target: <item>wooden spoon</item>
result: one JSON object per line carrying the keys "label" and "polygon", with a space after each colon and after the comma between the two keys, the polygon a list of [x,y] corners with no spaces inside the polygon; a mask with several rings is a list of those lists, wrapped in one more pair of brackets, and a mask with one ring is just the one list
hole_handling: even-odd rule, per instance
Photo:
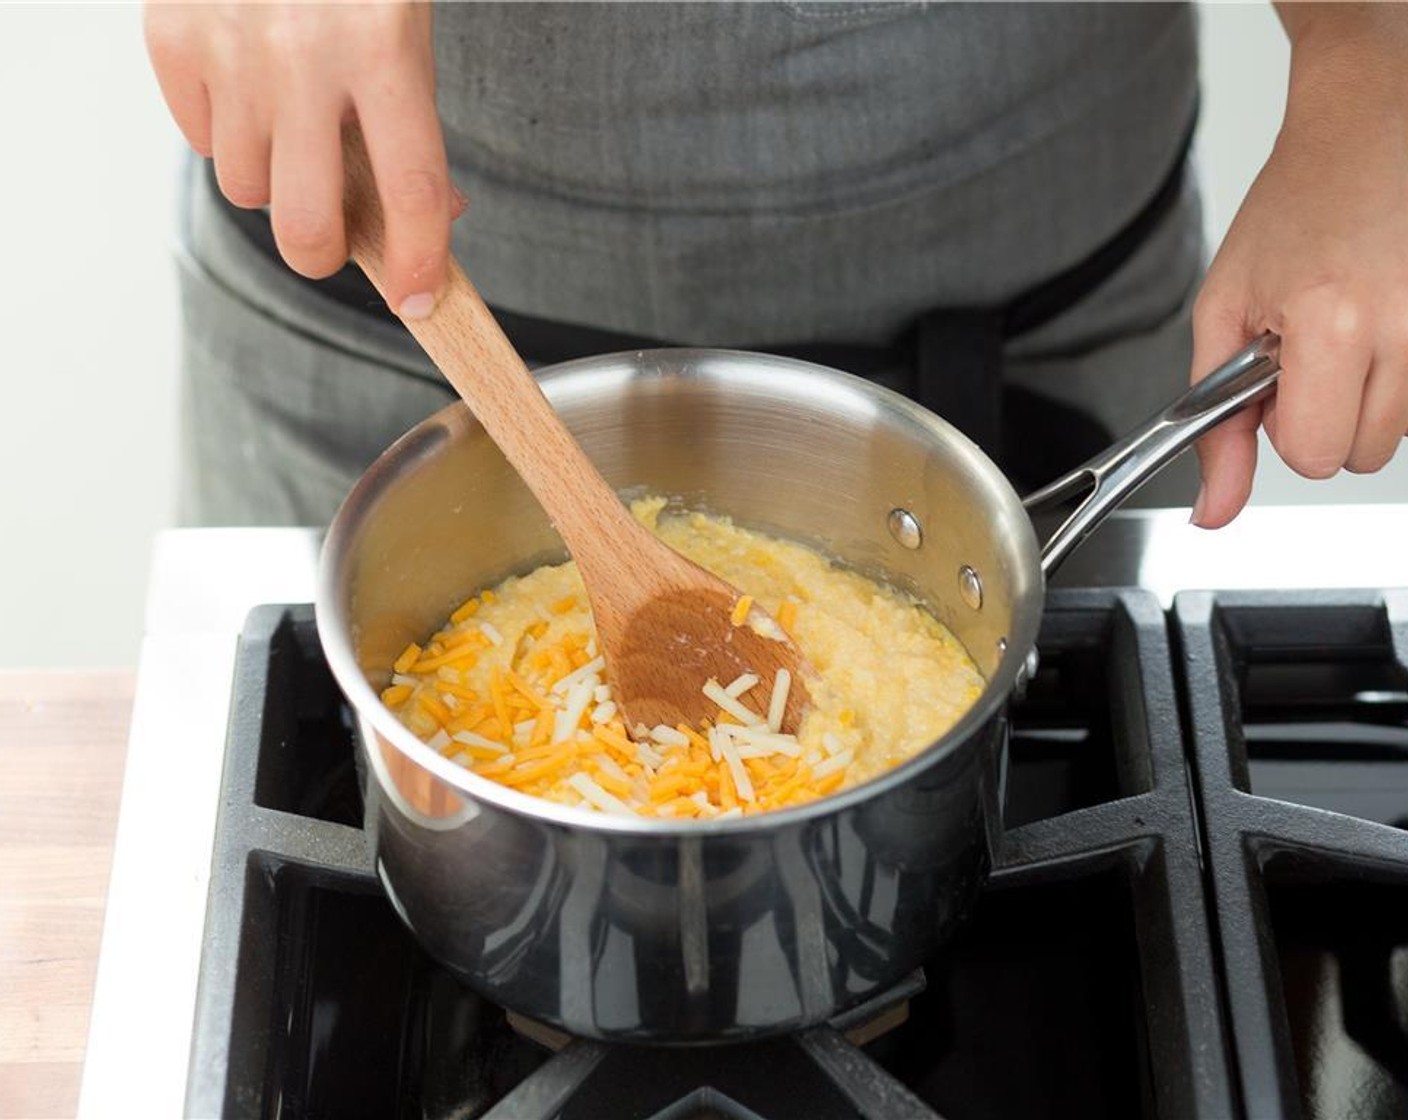
{"label": "wooden spoon", "polygon": [[[742,593],[667,547],[634,519],[566,429],[472,284],[452,258],[444,296],[429,318],[403,322],[543,505],[575,560],[586,587],[614,695],[629,727],[686,724],[694,727],[719,713],[701,689],[710,677],[725,685],[747,671],[758,674],[769,689],[778,670],[789,670],[792,682],[782,728],[795,732],[809,698],[803,681],[812,673],[801,654],[775,621],[754,605],[742,627],[730,621]],[[346,181],[344,208],[350,256],[385,297],[383,215],[360,131],[350,126],[342,138]]]}

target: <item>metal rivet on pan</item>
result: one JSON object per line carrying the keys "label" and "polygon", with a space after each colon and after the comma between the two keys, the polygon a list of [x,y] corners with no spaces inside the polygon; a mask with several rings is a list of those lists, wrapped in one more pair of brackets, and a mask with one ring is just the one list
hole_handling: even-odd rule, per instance
{"label": "metal rivet on pan", "polygon": [[997,641],[997,652],[1000,659],[1005,655],[1009,646],[1008,640],[1004,637],[1000,637]]}
{"label": "metal rivet on pan", "polygon": [[903,547],[914,550],[921,546],[923,538],[922,528],[917,518],[908,510],[896,506],[888,513],[887,524],[892,537]]}
{"label": "metal rivet on pan", "polygon": [[963,565],[959,571],[959,584],[962,597],[969,607],[975,610],[981,609],[983,593],[980,579],[977,573],[969,565]]}
{"label": "metal rivet on pan", "polygon": [[1034,646],[1030,651],[1015,675],[1013,691],[1014,697],[1019,700],[1025,696],[1028,687],[1036,675],[1039,667],[1039,660],[1037,651]]}

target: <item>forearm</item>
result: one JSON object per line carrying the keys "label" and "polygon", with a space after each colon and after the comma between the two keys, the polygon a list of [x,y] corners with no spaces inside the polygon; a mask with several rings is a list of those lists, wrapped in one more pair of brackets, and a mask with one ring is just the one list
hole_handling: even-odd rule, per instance
{"label": "forearm", "polygon": [[1340,54],[1366,60],[1393,61],[1399,69],[1408,68],[1408,3],[1312,3],[1281,0],[1273,5],[1292,47],[1292,81],[1296,64],[1332,54]]}
{"label": "forearm", "polygon": [[1298,142],[1329,149],[1346,130],[1360,132],[1369,120],[1377,120],[1382,140],[1405,139],[1399,123],[1408,104],[1408,3],[1314,3],[1282,2],[1274,5],[1291,44],[1289,86],[1281,139],[1294,132]]}

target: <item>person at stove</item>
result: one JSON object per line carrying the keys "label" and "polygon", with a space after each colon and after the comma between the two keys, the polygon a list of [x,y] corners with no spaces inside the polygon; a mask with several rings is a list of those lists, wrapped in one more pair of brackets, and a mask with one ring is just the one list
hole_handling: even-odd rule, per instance
{"label": "person at stove", "polygon": [[[1283,375],[1274,401],[1236,417],[1200,443],[1201,488],[1190,456],[1145,491],[1148,504],[1194,504],[1193,520],[1209,528],[1230,522],[1249,498],[1260,423],[1292,468],[1310,477],[1382,468],[1408,431],[1408,31],[1403,5],[1277,5],[1292,46],[1291,82],[1281,134],[1210,267],[1204,274],[1197,189],[1186,160],[1197,111],[1195,16],[1187,5],[719,4],[149,6],[145,36],[170,112],[193,147],[183,214],[184,518],[201,523],[326,523],[353,480],[394,437],[453,397],[397,320],[433,314],[453,251],[492,304],[521,353],[538,362],[653,344],[725,346],[800,354],[894,385],[955,422],[988,449],[1022,489],[1047,481],[1150,413],[1266,328],[1281,333]],[[345,261],[340,128],[351,117],[361,124],[388,219],[390,308]]]}

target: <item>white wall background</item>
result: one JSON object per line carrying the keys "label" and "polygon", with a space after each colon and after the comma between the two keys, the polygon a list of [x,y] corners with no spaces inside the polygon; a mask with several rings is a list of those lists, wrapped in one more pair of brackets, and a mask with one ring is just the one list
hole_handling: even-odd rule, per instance
{"label": "white wall background", "polygon": [[0,666],[135,665],[151,537],[172,517],[174,482],[176,292],[168,257],[178,133],[170,123],[145,60],[137,6],[68,6],[54,4],[0,7],[0,214],[4,263],[0,270],[0,542]]}
{"label": "white wall background", "polygon": [[[0,667],[132,665],[136,662],[148,553],[153,533],[169,523],[173,513],[177,311],[173,273],[168,261],[180,137],[169,121],[142,49],[138,7],[34,5],[0,7],[0,240],[0,368],[5,382],[0,414]],[[1209,238],[1216,245],[1272,143],[1284,100],[1288,51],[1269,3],[1204,6],[1204,117],[1197,149],[1205,179]],[[1254,497],[1255,502],[1408,501],[1408,452],[1381,476],[1309,483],[1288,472],[1265,447]]]}

